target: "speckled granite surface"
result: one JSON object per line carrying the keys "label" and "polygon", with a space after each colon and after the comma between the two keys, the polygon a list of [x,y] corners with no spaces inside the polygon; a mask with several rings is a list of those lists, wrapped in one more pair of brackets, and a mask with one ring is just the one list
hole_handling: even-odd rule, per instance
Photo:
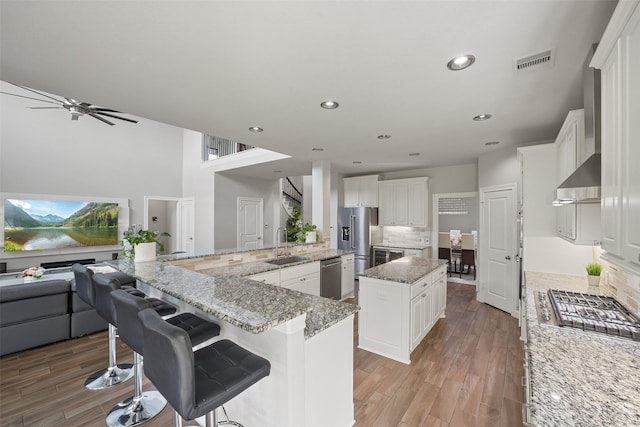
{"label": "speckled granite surface", "polygon": [[412,284],[441,266],[446,264],[446,260],[441,260],[418,257],[408,256],[365,270],[361,275],[366,277],[403,283]]}
{"label": "speckled granite surface", "polygon": [[295,255],[306,259],[298,262],[289,263],[284,266],[279,266],[260,261],[244,263],[221,267],[216,267],[209,269],[203,269],[198,271],[204,274],[217,275],[227,275],[244,277],[265,272],[303,264],[315,261],[320,261],[352,253],[352,251],[336,250],[321,251],[299,255]]}
{"label": "speckled granite surface", "polygon": [[390,248],[413,249],[418,250],[422,250],[427,249],[431,245],[408,242],[395,242],[391,243],[374,244],[373,247]]}
{"label": "speckled granite surface", "polygon": [[[243,270],[241,265],[205,270],[206,274],[185,269],[162,262],[135,263],[128,260],[108,261],[108,264],[154,287],[222,320],[253,333],[259,333],[306,313],[305,338],[310,338],[358,311],[359,306],[301,293],[295,291],[254,281],[240,277],[253,268],[250,264],[265,264],[260,262],[244,264],[248,270]],[[337,251],[325,251],[325,254],[314,254],[313,260],[338,256]],[[267,264],[271,268],[282,268]]]}
{"label": "speckled granite surface", "polygon": [[534,291],[550,289],[563,289],[591,293],[597,293],[588,287],[586,277],[579,277],[527,272],[525,276],[526,284],[527,347],[531,376],[532,408],[533,424],[537,426],[640,426],[640,343],[625,339],[538,323],[534,300]]}

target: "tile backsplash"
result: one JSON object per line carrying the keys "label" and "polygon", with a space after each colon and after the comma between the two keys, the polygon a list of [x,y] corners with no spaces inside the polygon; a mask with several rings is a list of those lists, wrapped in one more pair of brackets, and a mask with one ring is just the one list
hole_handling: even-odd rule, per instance
{"label": "tile backsplash", "polygon": [[640,316],[640,276],[639,276],[601,259],[602,250],[598,246],[593,257],[604,266],[601,276],[600,286],[609,290],[623,304],[635,314]]}
{"label": "tile backsplash", "polygon": [[[393,226],[382,226],[382,240],[384,244],[405,243],[428,244],[431,235],[429,227],[415,227]],[[427,243],[425,243],[425,239],[427,239]]]}

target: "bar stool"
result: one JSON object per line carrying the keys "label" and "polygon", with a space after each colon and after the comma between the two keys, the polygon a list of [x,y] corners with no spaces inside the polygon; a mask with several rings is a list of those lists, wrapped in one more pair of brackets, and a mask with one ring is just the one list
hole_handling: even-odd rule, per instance
{"label": "bar stool", "polygon": [[[92,390],[102,390],[121,383],[133,377],[133,365],[129,364],[117,364],[116,359],[116,328],[110,322],[108,326],[109,340],[109,363],[108,367],[92,374],[85,380],[85,388]],[[72,265],[72,270],[74,274],[77,295],[83,301],[92,307],[96,308],[94,276],[93,271],[80,264],[77,263]],[[130,279],[128,283],[135,283],[135,279],[122,273],[108,273],[113,277],[118,277],[124,280]],[[126,285],[123,289],[136,295],[140,295],[144,296],[144,294],[133,287]]]}
{"label": "bar stool", "polygon": [[[185,331],[164,321],[152,310],[147,309],[138,314],[144,334],[144,349],[147,356],[144,365],[145,374],[169,402],[176,412],[175,426],[182,427],[182,418],[190,420],[206,415],[206,426],[212,427],[219,426],[216,409],[260,380],[270,374],[270,363],[265,359],[250,352],[229,340],[223,339],[194,352],[191,351],[192,342]],[[239,423],[221,423],[241,426]],[[169,365],[172,371],[166,370]]]}
{"label": "bar stool", "polygon": [[[166,399],[156,390],[142,392],[142,386],[143,341],[141,325],[137,317],[140,310],[150,309],[160,317],[161,313],[147,300],[131,295],[124,291],[115,289],[109,295],[109,299],[115,310],[116,316],[120,323],[120,337],[134,352],[134,368],[135,372],[134,395],[116,404],[109,412],[106,419],[107,424],[111,427],[120,426],[133,426],[145,422],[159,413],[166,404]],[[189,313],[182,313],[176,316],[166,319],[168,323],[184,331],[191,337],[196,345],[201,344],[220,334],[220,326]],[[108,290],[113,285],[107,282],[99,285]]]}

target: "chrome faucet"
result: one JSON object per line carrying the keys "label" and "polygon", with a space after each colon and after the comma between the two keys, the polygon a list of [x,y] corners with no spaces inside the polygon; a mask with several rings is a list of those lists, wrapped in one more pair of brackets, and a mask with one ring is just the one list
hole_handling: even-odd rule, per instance
{"label": "chrome faucet", "polygon": [[281,229],[284,233],[285,253],[284,252],[285,257],[288,253],[288,246],[287,229],[284,227],[279,227],[276,231],[275,254],[275,258],[278,258],[279,254],[279,247],[280,240],[279,238]]}

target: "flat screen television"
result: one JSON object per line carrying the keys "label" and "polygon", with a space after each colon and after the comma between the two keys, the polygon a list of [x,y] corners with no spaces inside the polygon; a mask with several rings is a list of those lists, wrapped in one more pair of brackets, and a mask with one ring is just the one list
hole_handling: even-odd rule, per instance
{"label": "flat screen television", "polygon": [[4,201],[4,252],[10,252],[117,245],[118,241],[118,203],[108,202],[56,200],[35,200],[7,198]]}

